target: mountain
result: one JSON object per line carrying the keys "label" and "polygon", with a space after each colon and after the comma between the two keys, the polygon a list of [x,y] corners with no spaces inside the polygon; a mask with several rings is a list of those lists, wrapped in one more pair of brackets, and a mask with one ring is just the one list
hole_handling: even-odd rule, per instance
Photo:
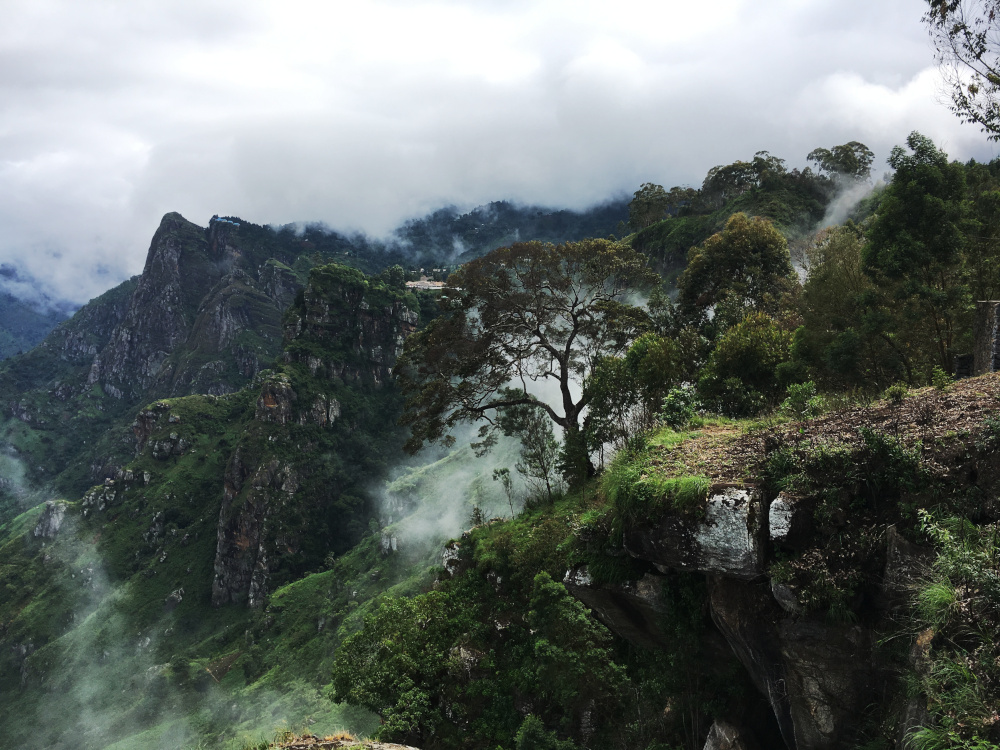
{"label": "mountain", "polygon": [[[293,269],[254,256],[253,231],[237,236],[230,226],[203,230],[169,214],[154,237],[144,275],[89,305],[25,361],[54,364],[67,394],[60,407],[89,395],[95,410],[59,421],[37,392],[15,419],[25,428],[15,436],[36,440],[38,454],[18,448],[16,456],[36,456],[97,412],[109,427],[101,445],[116,448],[114,472],[102,467],[102,481],[79,495],[44,502],[0,525],[0,654],[0,715],[33,717],[17,726],[5,725],[0,746],[98,748],[125,741],[138,748],[142,732],[198,734],[186,724],[203,707],[223,735],[244,721],[264,725],[259,708],[299,691],[295,711],[325,710],[334,719],[345,715],[370,728],[371,715],[334,706],[312,685],[271,684],[255,666],[262,660],[252,631],[267,643],[274,617],[257,614],[276,592],[362,545],[365,557],[371,552],[370,523],[377,523],[379,509],[370,490],[401,459],[400,397],[389,375],[402,341],[421,321],[416,295],[343,265],[321,265],[310,270],[300,288],[275,281],[295,278]],[[252,342],[227,334],[235,320],[257,334]],[[217,392],[169,397],[192,383],[209,385]],[[367,564],[356,574],[384,589],[403,573],[375,581]],[[236,674],[248,676],[242,699],[227,690]],[[262,369],[257,357],[269,345],[279,353]],[[130,412],[139,395],[165,394]],[[23,375],[25,363],[16,359],[10,367]]]}
{"label": "mountain", "polygon": [[[996,549],[1000,382],[996,373],[953,383],[943,372],[932,387],[892,386],[881,399],[869,394],[816,396],[813,384],[798,385],[799,405],[743,421],[696,412],[688,401],[683,424],[634,432],[599,475],[550,499],[504,483],[495,470],[518,466],[520,445],[499,445],[489,457],[464,449],[403,455],[402,397],[390,373],[406,337],[438,314],[435,293],[410,290],[392,263],[404,246],[362,245],[319,228],[271,230],[233,217],[215,217],[206,229],[168,213],[152,239],[143,273],[87,304],[31,351],[0,363],[4,416],[0,467],[0,748],[111,750],[195,747],[243,750],[267,747],[279,728],[326,734],[346,730],[433,750],[776,747],[791,750],[996,745],[998,601]],[[448,212],[414,230],[412,244],[454,254],[465,218]],[[512,232],[502,209],[468,217],[468,227]]]}
{"label": "mountain", "polygon": [[[76,307],[53,300],[40,290],[36,281],[26,277],[15,268],[6,264],[0,264],[0,360],[29,350],[39,343],[57,324],[70,316]],[[24,301],[25,294],[30,294],[32,301]],[[11,288],[19,290],[19,297],[12,293]]]}

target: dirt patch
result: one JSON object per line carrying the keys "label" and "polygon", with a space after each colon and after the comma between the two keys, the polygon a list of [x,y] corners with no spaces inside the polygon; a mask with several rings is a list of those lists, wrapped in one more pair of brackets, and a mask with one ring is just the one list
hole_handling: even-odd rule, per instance
{"label": "dirt patch", "polygon": [[697,474],[719,483],[752,483],[758,476],[767,454],[778,446],[811,443],[851,446],[859,444],[861,430],[865,428],[895,437],[909,449],[919,445],[924,466],[937,476],[946,476],[982,431],[985,420],[992,416],[1000,417],[1000,372],[962,380],[943,391],[928,387],[912,391],[899,401],[881,400],[833,411],[816,418],[802,421],[760,422],[751,427],[728,426],[707,428],[677,445],[651,448],[652,462],[668,475]]}

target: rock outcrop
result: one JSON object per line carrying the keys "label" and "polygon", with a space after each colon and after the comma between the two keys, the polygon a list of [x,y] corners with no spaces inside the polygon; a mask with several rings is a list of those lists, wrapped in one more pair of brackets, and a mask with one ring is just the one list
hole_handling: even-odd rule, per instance
{"label": "rock outcrop", "polygon": [[235,224],[214,221],[207,231],[174,213],[165,215],[153,238],[142,274],[120,323],[91,364],[88,383],[99,383],[111,397],[130,400],[150,392],[174,395],[197,392],[219,395],[238,389],[260,369],[263,362],[274,357],[280,349],[280,314],[294,296],[295,276],[290,274],[278,274],[268,265],[256,269]]}
{"label": "rock outcrop", "polygon": [[[296,556],[305,537],[316,534],[307,519],[321,515],[326,496],[316,492],[298,493],[312,476],[300,442],[292,452],[284,448],[299,435],[297,428],[318,428],[326,434],[349,434],[360,426],[344,420],[337,390],[354,386],[382,392],[404,339],[414,328],[418,318],[392,293],[368,282],[358,270],[327,265],[313,271],[301,299],[288,312],[285,329],[285,361],[290,365],[305,367],[309,375],[294,376],[293,371],[262,374],[254,411],[254,425],[231,457],[227,468],[219,518],[212,598],[215,607],[230,603],[262,604],[269,589],[269,580],[282,559]],[[392,554],[399,542],[389,535],[383,553]],[[261,441],[266,441],[267,449],[260,449]]]}
{"label": "rock outcrop", "polygon": [[[875,627],[847,618],[842,622],[804,611],[793,588],[766,575],[766,564],[776,554],[805,549],[813,533],[815,502],[783,493],[768,499],[760,490],[731,488],[711,495],[700,513],[667,510],[623,528],[623,550],[636,559],[652,565],[662,573],[680,571],[705,574],[708,582],[708,602],[712,621],[769,706],[782,739],[788,750],[839,750],[853,746],[859,732],[858,719],[890,677],[877,659]],[[664,606],[659,594],[663,579],[654,572],[635,580],[614,584],[595,584],[584,565],[567,571],[563,584],[609,628],[637,646],[653,649],[668,645],[670,636],[659,628]],[[911,544],[891,526],[885,534],[885,570],[867,596],[873,613],[888,613],[906,601],[908,589],[928,563],[928,551]],[[722,722],[714,726],[706,747],[753,747],[753,735]]]}
{"label": "rock outcrop", "polygon": [[48,500],[44,505],[43,511],[33,531],[34,538],[54,539],[58,533],[61,527],[66,514],[67,505],[65,502]]}
{"label": "rock outcrop", "polygon": [[758,578],[763,574],[765,525],[761,499],[755,491],[739,488],[725,488],[711,495],[699,516],[666,512],[648,524],[635,524],[626,529],[624,535],[624,548],[632,556],[652,563],[662,570],[672,569],[721,574],[747,580]]}

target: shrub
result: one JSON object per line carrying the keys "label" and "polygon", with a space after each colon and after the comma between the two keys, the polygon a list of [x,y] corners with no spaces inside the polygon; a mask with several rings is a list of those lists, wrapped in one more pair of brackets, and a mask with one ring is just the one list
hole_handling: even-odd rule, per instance
{"label": "shrub", "polygon": [[687,385],[671,389],[663,399],[661,409],[658,416],[659,421],[677,431],[687,428],[695,417],[697,408],[697,396],[693,387]]}
{"label": "shrub", "polygon": [[815,416],[822,410],[822,400],[817,394],[815,383],[808,381],[803,383],[789,385],[786,392],[787,396],[781,406],[781,411],[790,416],[800,419]]}
{"label": "shrub", "polygon": [[775,321],[760,312],[747,316],[743,321],[731,328],[720,338],[703,371],[698,384],[699,393],[721,413],[734,417],[752,416],[777,399],[783,387],[776,374],[779,365],[789,359],[791,334],[781,329]]}

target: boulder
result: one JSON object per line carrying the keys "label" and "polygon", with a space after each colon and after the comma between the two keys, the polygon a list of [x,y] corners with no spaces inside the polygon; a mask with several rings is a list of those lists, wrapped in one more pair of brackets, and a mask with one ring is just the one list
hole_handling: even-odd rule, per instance
{"label": "boulder", "polygon": [[764,573],[764,551],[762,505],[758,492],[730,486],[710,495],[700,516],[668,512],[648,525],[635,525],[624,532],[624,547],[631,556],[653,563],[661,572],[671,569],[716,574],[744,580],[758,579]]}
{"label": "boulder", "polygon": [[770,503],[768,513],[768,523],[769,537],[772,544],[787,549],[797,550],[805,547],[812,531],[815,502],[796,497],[782,492]]}
{"label": "boulder", "polygon": [[35,538],[54,539],[62,525],[66,513],[67,505],[64,501],[46,501],[45,506],[33,532]]}

